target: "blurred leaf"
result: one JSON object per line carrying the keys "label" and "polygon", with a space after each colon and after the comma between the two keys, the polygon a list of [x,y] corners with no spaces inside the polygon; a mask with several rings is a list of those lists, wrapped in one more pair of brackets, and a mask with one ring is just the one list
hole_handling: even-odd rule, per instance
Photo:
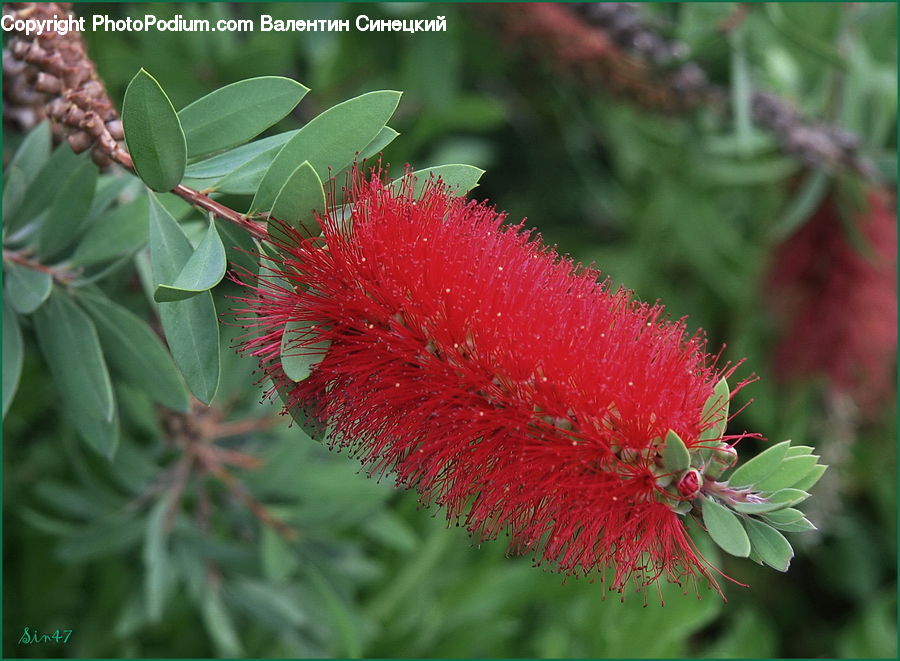
{"label": "blurred leaf", "polygon": [[413,196],[419,196],[432,179],[442,181],[449,191],[453,192],[457,195],[462,196],[477,186],[484,170],[470,165],[460,164],[451,164],[428,168],[412,172],[395,181],[393,185],[394,190],[398,189],[400,182],[411,178],[416,180],[413,189]]}
{"label": "blurred leaf", "polygon": [[766,524],[750,517],[744,517],[743,522],[754,551],[764,563],[781,572],[786,572],[794,555],[791,545],[778,531]]}
{"label": "blurred leaf", "polygon": [[167,515],[171,501],[169,496],[159,499],[150,512],[146,522],[142,555],[144,570],[144,590],[145,606],[148,618],[156,623],[161,619],[166,596],[172,581],[171,561],[167,549],[166,539],[167,535],[165,528]]}
{"label": "blurred leaf", "polygon": [[146,393],[155,401],[171,409],[186,412],[189,408],[188,394],[171,357],[153,331],[137,316],[103,296],[91,294],[81,291],[80,298],[82,304],[93,318],[106,355],[114,369],[118,370],[128,381]]}
{"label": "blurred leaf", "polygon": [[70,175],[84,163],[85,159],[75,154],[67,142],[58,146],[43,165],[29,185],[22,203],[12,217],[4,217],[3,222],[8,232],[12,232],[22,226],[34,220],[38,215],[49,207],[54,198],[52,192],[59,191]]}
{"label": "blurred leaf", "polygon": [[751,486],[764,479],[776,471],[784,458],[791,441],[784,441],[769,448],[737,468],[728,480],[728,485],[734,487]]}
{"label": "blurred leaf", "polygon": [[108,211],[95,220],[89,227],[83,238],[79,242],[70,260],[73,265],[88,266],[133,254],[148,242],[148,226],[146,220],[149,208],[149,201],[147,195],[141,195],[137,199]]}
{"label": "blurred leaf", "polygon": [[774,473],[763,480],[755,484],[754,489],[761,491],[774,491],[792,486],[813,471],[817,463],[819,457],[815,455],[803,455],[784,459]]}
{"label": "blurred leaf", "polygon": [[55,289],[46,303],[37,310],[33,317],[39,343],[59,395],[75,420],[82,420],[85,424],[80,430],[86,441],[100,453],[110,459],[114,455],[117,439],[106,436],[95,436],[91,434],[96,423],[113,422],[115,406],[110,379],[95,327],[88,316],[74,304],[68,294]]}
{"label": "blurred leaf", "polygon": [[17,315],[4,300],[2,316],[2,332],[3,336],[2,353],[2,414],[4,418],[15,395],[21,374],[23,362],[23,341]]}
{"label": "blurred leaf", "polygon": [[772,235],[774,239],[782,240],[789,236],[811,217],[824,198],[831,184],[831,179],[824,170],[815,170],[807,175],[801,186],[797,190],[781,215],[775,222],[772,229]]}
{"label": "blurred leaf", "polygon": [[361,635],[355,615],[350,611],[350,607],[345,598],[339,594],[319,569],[310,563],[305,563],[303,567],[318,595],[324,604],[324,608],[334,627],[334,636],[339,645],[332,645],[334,652],[334,656],[346,656],[352,658],[358,658],[362,656],[363,650]]}
{"label": "blurred leaf", "polygon": [[51,205],[38,230],[38,256],[44,259],[54,255],[71,244],[78,236],[91,207],[98,175],[96,164],[84,159],[82,165],[69,176],[55,194]]}
{"label": "blurred leaf", "polygon": [[670,472],[678,472],[683,471],[690,467],[691,461],[690,453],[681,438],[674,431],[669,430],[666,436],[662,457],[665,469]]}
{"label": "blurred leaf", "polygon": [[114,516],[81,528],[75,533],[56,547],[56,554],[62,563],[80,563],[110,556],[118,556],[139,545],[144,533],[144,523],[136,518]]}
{"label": "blurred leaf", "polygon": [[245,655],[230,614],[226,609],[222,601],[219,591],[214,586],[208,586],[201,610],[202,619],[206,630],[216,649],[219,656],[229,658],[241,657]]}
{"label": "blurred leaf", "polygon": [[702,511],[704,524],[710,536],[717,545],[730,554],[739,557],[748,557],[751,547],[749,539],[737,516],[732,512],[710,498],[706,498],[703,502]]}
{"label": "blurred leaf", "polygon": [[841,658],[896,658],[898,643],[897,636],[896,595],[892,594],[868,602],[862,610],[856,611],[839,633],[837,653]]}
{"label": "blurred leaf", "polygon": [[246,142],[288,115],[310,89],[289,78],[274,76],[265,76],[239,81],[218,89],[190,104],[177,113],[186,138],[188,158],[226,149]]}
{"label": "blurred leaf", "polygon": [[169,99],[156,80],[142,68],[131,81],[125,94],[122,109],[122,117],[127,145],[137,173],[147,186],[156,191],[162,192],[170,190],[180,183],[184,173],[187,159],[185,137],[177,115]]}
{"label": "blurred leaf", "polygon": [[286,180],[296,168],[298,163],[309,160],[321,179],[329,177],[329,166],[334,171],[339,171],[352,162],[357,153],[368,145],[380,132],[390,118],[399,103],[401,93],[393,91],[378,91],[365,94],[336,105],[320,114],[303,127],[281,150],[272,162],[260,183],[250,207],[251,212],[265,212],[271,209]]}
{"label": "blurred leaf", "polygon": [[300,381],[309,377],[314,367],[324,359],[331,342],[326,339],[321,339],[311,344],[299,346],[318,335],[315,323],[306,321],[288,321],[285,327],[281,344],[280,356],[282,368],[287,376],[294,381]]}
{"label": "blurred leaf", "polygon": [[751,137],[753,133],[750,108],[752,89],[748,71],[746,47],[746,25],[739,25],[729,32],[729,38],[731,45],[731,101],[735,127],[735,135],[741,155],[745,156],[749,154],[751,146]]}
{"label": "blurred leaf", "polygon": [[208,229],[203,239],[194,251],[179,273],[173,284],[169,285],[163,284],[158,285],[153,298],[158,302],[179,301],[209,290],[218,284],[224,276],[227,264],[224,246],[217,231],[215,221],[211,219]]}
{"label": "blurred leaf", "polygon": [[[211,294],[206,292],[186,300],[159,304],[160,319],[173,357],[193,393],[207,405],[211,402],[217,389],[220,375],[219,334],[218,322]],[[160,205],[155,196],[150,196],[150,250],[155,284],[174,281],[193,253],[190,243],[182,230],[172,216]]]}
{"label": "blurred leaf", "polygon": [[260,548],[261,568],[264,576],[275,583],[280,583],[286,580],[299,567],[299,559],[296,549],[292,548],[278,533],[268,526],[263,526],[260,535]]}
{"label": "blurred leaf", "polygon": [[[291,174],[280,190],[273,204],[270,217],[285,223],[297,230],[304,236],[312,236],[316,227],[315,212],[325,213],[326,201],[321,179],[308,161],[304,161]],[[284,234],[277,224],[269,223],[269,233],[275,232],[276,236]]]}
{"label": "blurred leaf", "polygon": [[7,261],[4,266],[5,295],[12,308],[21,314],[30,314],[40,307],[49,296],[53,286],[52,277],[48,272],[31,268]]}
{"label": "blurred leaf", "polygon": [[44,120],[28,132],[9,164],[8,170],[18,170],[24,178],[26,185],[36,178],[50,157],[52,144],[51,139],[50,120]]}
{"label": "blurred leaf", "polygon": [[268,583],[243,577],[229,584],[226,589],[226,596],[232,597],[231,601],[237,606],[254,615],[261,621],[266,623],[277,631],[287,627],[297,627],[303,624],[307,619],[307,615],[294,594],[276,582]]}
{"label": "blurred leaf", "polygon": [[4,181],[2,205],[2,214],[3,218],[12,218],[18,210],[25,198],[27,190],[27,181],[22,171],[15,167],[10,166],[4,173]]}

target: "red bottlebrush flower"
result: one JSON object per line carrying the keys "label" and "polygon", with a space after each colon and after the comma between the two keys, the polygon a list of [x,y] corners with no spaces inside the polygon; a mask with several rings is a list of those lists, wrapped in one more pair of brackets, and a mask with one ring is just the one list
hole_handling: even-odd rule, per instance
{"label": "red bottlebrush flower", "polygon": [[895,388],[894,377],[897,349],[897,224],[894,199],[889,194],[874,192],[868,196],[868,210],[855,218],[856,229],[869,247],[869,255],[852,245],[832,198],[827,197],[811,219],[779,248],[775,255],[770,280],[776,293],[775,310],[787,328],[774,355],[776,374],[784,380],[819,374],[827,375],[833,388],[850,394],[865,412],[872,413],[879,404],[887,400]]}
{"label": "red bottlebrush flower", "polygon": [[[331,213],[320,219],[323,236],[307,238],[290,230],[286,239],[275,241],[281,256],[266,264],[272,276],[244,277],[253,293],[243,298],[242,321],[256,329],[244,339],[242,350],[255,356],[286,402],[286,410],[303,409],[328,425],[328,444],[356,456],[372,475],[393,471],[400,487],[416,487],[425,503],[437,503],[481,539],[509,533],[513,549],[551,561],[567,574],[582,575],[615,567],[610,587],[621,591],[630,579],[642,586],[662,577],[676,581],[704,576],[717,588],[709,567],[690,540],[683,517],[685,501],[660,463],[660,443],[671,429],[696,451],[701,433],[722,418],[722,412],[703,412],[718,380],[734,369],[717,369],[700,335],[688,335],[684,322],[664,319],[662,307],[634,301],[627,290],[611,291],[594,270],[577,265],[541,244],[537,235],[503,223],[505,217],[487,205],[455,197],[434,181],[417,197],[410,184],[394,189],[376,173],[369,181],[356,176],[345,199],[353,204],[350,223]],[[321,360],[306,379],[295,383],[283,372],[280,357],[284,340],[286,354],[319,354]],[[301,330],[284,337],[287,322],[300,322]]]}

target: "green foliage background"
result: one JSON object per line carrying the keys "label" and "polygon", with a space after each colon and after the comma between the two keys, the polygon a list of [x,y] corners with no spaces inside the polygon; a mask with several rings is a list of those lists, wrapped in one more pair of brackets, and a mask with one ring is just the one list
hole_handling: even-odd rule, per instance
{"label": "green foliage background", "polygon": [[[789,185],[811,172],[754,131],[749,149],[734,147],[737,128],[727,114],[704,112],[685,118],[660,116],[581,84],[524,43],[506,44],[481,7],[414,3],[377,5],[258,4],[79,5],[79,14],[254,18],[263,12],[282,18],[447,18],[447,33],[87,33],[91,56],[119,105],[128,82],[141,67],[155,75],[178,109],[219,86],[252,76],[284,74],[313,90],[276,129],[293,130],[335,103],[374,89],[405,91],[391,125],[402,134],[383,154],[396,167],[468,162],[488,170],[473,194],[540,228],[546,240],[583,262],[591,262],[646,300],[662,299],[673,318],[687,315],[731,361],[743,357],[761,380],[738,395],[738,405],[756,399],[732,426],[816,446],[833,468],[815,490],[809,512],[820,531],[793,536],[797,554],[787,575],[709,551],[725,572],[751,587],[726,584],[727,605],[710,591],[701,600],[664,587],[665,607],[632,593],[622,602],[599,585],[532,568],[530,558],[506,558],[502,541],[473,545],[462,529],[448,528],[440,512],[419,510],[415,496],[366,478],[351,460],[324,449],[282,418],[267,430],[232,436],[225,444],[263,459],[262,468],[237,472],[249,492],[300,532],[290,543],[259,522],[211,477],[207,486],[221,508],[211,529],[199,530],[191,514],[199,492],[192,485],[168,547],[152,541],[165,499],[140,497],[178,457],[151,402],[135,386],[115,381],[124,432],[112,464],[85,447],[63,416],[29,322],[24,322],[25,362],[19,390],[4,423],[4,507],[3,656],[330,656],[535,657],[666,656],[896,656],[896,458],[894,405],[843,437],[831,426],[823,379],[779,387],[770,373],[777,334],[763,278],[797,192]],[[780,5],[781,24],[757,6],[744,24],[751,79],[795,101],[803,112],[856,130],[889,181],[896,176],[896,6],[860,5],[849,15],[839,3]],[[735,8],[726,3],[648,6],[722,83],[728,84],[735,53],[715,26]],[[271,404],[259,405],[250,361],[237,358],[228,347],[232,328],[222,327],[223,379],[214,403],[229,421],[272,415]],[[129,261],[98,282],[101,292],[150,322],[154,317]],[[23,628],[75,630],[68,645],[18,645]],[[4,128],[3,158],[7,164],[23,136]],[[217,309],[226,310],[230,284],[215,289]],[[741,449],[746,456],[762,446],[747,442]]]}

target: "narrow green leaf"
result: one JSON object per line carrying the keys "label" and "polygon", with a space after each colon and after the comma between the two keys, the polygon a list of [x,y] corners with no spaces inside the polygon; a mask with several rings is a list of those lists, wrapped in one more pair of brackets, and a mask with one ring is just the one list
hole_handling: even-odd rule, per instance
{"label": "narrow green leaf", "polygon": [[159,499],[151,511],[146,522],[142,555],[144,570],[143,574],[144,584],[144,601],[148,618],[152,621],[157,622],[161,619],[166,596],[171,579],[170,557],[167,550],[165,524],[170,501],[168,497]]}
{"label": "narrow green leaf", "polygon": [[[192,392],[207,405],[211,402],[217,389],[220,375],[219,330],[215,309],[211,293],[207,291],[186,300],[161,303],[159,307],[161,321],[173,358]],[[150,251],[154,284],[158,286],[162,282],[173,282],[193,253],[191,245],[178,223],[159,202],[154,194],[150,196]]]}
{"label": "narrow green leaf", "polygon": [[147,220],[149,208],[148,196],[143,194],[134,200],[104,213],[91,224],[78,245],[69,261],[76,266],[89,266],[130,255],[140,249],[149,239]]}
{"label": "narrow green leaf", "polygon": [[396,180],[393,185],[395,191],[401,186],[402,182],[411,178],[416,180],[413,189],[413,196],[419,196],[432,179],[441,181],[449,190],[460,196],[464,195],[469,191],[477,186],[478,182],[485,171],[474,166],[462,164],[449,164],[414,171]]}
{"label": "narrow green leaf", "polygon": [[185,386],[171,357],[153,331],[137,316],[103,296],[81,292],[80,301],[94,321],[106,355],[112,367],[120,372],[125,378],[155,401],[169,408],[184,412],[189,409],[189,399]]}
{"label": "narrow green leaf", "polygon": [[795,506],[809,497],[808,493],[797,489],[789,488],[780,490],[768,495],[763,502],[738,502],[733,504],[733,508],[739,512],[751,514],[761,514],[775,511]]}
{"label": "narrow green leaf", "polygon": [[3,223],[6,227],[7,232],[12,232],[22,226],[34,220],[45,210],[49,207],[54,198],[52,192],[59,191],[69,176],[85,162],[84,158],[75,154],[66,141],[57,147],[40,169],[29,185],[24,199],[12,217],[4,216]]}
{"label": "narrow green leaf", "polygon": [[691,460],[690,454],[686,446],[678,434],[671,430],[669,430],[666,437],[662,456],[665,469],[671,472],[680,472],[685,470],[690,466]]}
{"label": "narrow green leaf", "polygon": [[96,330],[90,318],[62,291],[54,290],[45,304],[34,313],[33,317],[39,343],[59,395],[84,439],[101,454],[111,458],[115,452],[117,420],[115,403],[108,371]]}
{"label": "narrow green leaf", "polygon": [[702,507],[703,521],[706,528],[714,542],[729,554],[740,557],[746,557],[750,554],[751,546],[748,536],[736,515],[728,509],[711,499],[704,499]]}
{"label": "narrow green leaf", "polygon": [[792,486],[811,472],[815,467],[819,457],[815,455],[802,455],[784,459],[775,472],[755,485],[754,489],[760,491],[775,491]]}
{"label": "narrow green leaf", "polygon": [[18,319],[14,310],[4,300],[3,305],[2,324],[2,414],[4,418],[15,395],[21,374],[23,362],[23,341]]}
{"label": "narrow green leaf", "polygon": [[229,658],[239,658],[245,656],[232,619],[222,602],[220,593],[211,585],[208,589],[201,608],[201,615],[206,631],[213,643],[219,656]]}
{"label": "narrow green leaf", "polygon": [[56,548],[56,554],[61,562],[69,564],[82,563],[86,561],[116,555],[120,557],[125,553],[140,544],[145,529],[142,521],[133,517],[116,516],[101,520],[84,527],[80,527],[75,535],[60,543]]}
{"label": "narrow green leaf", "polygon": [[307,615],[300,606],[295,592],[278,582],[269,583],[242,577],[233,582],[225,594],[230,597],[229,601],[274,628],[291,627],[298,627],[307,620]]}
{"label": "narrow green leaf", "polygon": [[377,136],[397,107],[401,93],[394,91],[377,91],[361,95],[332,107],[319,115],[302,128],[279,152],[265,173],[250,207],[251,211],[265,212],[270,211],[283,185],[300,162],[309,161],[321,179],[327,179],[329,166],[336,172],[352,162],[357,153],[364,148]]}
{"label": "narrow green leaf", "polygon": [[[276,198],[271,211],[270,218],[279,220],[298,230],[305,237],[311,236],[317,226],[315,219],[315,212],[324,213],[326,202],[322,181],[309,161],[305,161],[294,170],[282,187]],[[283,234],[277,224],[269,223],[269,232],[278,235]]]}
{"label": "narrow green leaf", "polygon": [[784,532],[804,532],[818,529],[807,518],[802,518],[798,520],[788,523],[771,523],[772,526]]}
{"label": "narrow green leaf", "polygon": [[185,107],[178,114],[186,138],[188,156],[193,157],[223,150],[248,141],[289,114],[310,89],[289,78],[274,76],[265,76],[239,81],[216,90]]}
{"label": "narrow green leaf", "polygon": [[300,381],[305,379],[309,376],[316,365],[323,360],[330,345],[330,341],[326,339],[319,340],[309,345],[298,346],[302,343],[308,342],[318,335],[316,331],[317,325],[306,321],[290,321],[286,324],[281,346],[281,357],[282,367],[286,375],[294,381]]}
{"label": "narrow green leaf", "polygon": [[148,187],[161,192],[170,190],[180,183],[185,170],[187,156],[185,137],[177,115],[169,99],[156,80],[142,68],[130,82],[123,101],[122,117],[127,146],[133,160],[136,172]]}
{"label": "narrow green leaf", "polygon": [[27,181],[22,171],[15,167],[10,166],[3,174],[4,178],[4,183],[2,205],[2,216],[4,219],[13,217],[18,210],[25,199],[27,188]]}
{"label": "narrow green leaf", "polygon": [[277,532],[267,526],[261,529],[260,550],[261,569],[264,576],[273,582],[282,583],[294,573],[299,565],[299,556]]}
{"label": "narrow green leaf", "polygon": [[359,159],[361,161],[369,159],[375,156],[385,149],[394,139],[400,135],[397,131],[385,125],[371,142],[360,152]]}
{"label": "narrow green leaf", "polygon": [[728,481],[730,487],[751,486],[771,475],[781,463],[790,445],[790,441],[784,441],[767,449],[752,459],[736,469]]}
{"label": "narrow green leaf", "polygon": [[47,214],[40,226],[37,239],[37,249],[39,257],[46,258],[54,255],[74,242],[80,233],[91,207],[98,175],[97,166],[86,159],[82,165],[70,175],[55,194]]}
{"label": "narrow green leaf", "polygon": [[4,275],[6,299],[15,311],[21,314],[32,314],[49,297],[52,287],[52,278],[49,273],[19,265],[11,262],[5,262],[4,267]]}
{"label": "narrow green leaf", "polygon": [[192,297],[200,293],[211,289],[221,281],[225,274],[227,263],[224,245],[217,231],[215,222],[211,221],[205,236],[184,266],[172,285],[164,284],[158,285],[153,298],[158,302],[177,301]]}
{"label": "narrow green leaf", "polygon": [[769,525],[746,516],[744,523],[753,550],[764,563],[781,572],[786,572],[794,555],[792,547],[782,534]]}
{"label": "narrow green leaf", "polygon": [[[285,143],[295,136],[299,130],[294,130],[281,133],[255,141],[188,165],[185,172],[185,176],[197,180],[207,180],[213,182],[246,165],[251,161],[263,155],[268,156],[270,162]],[[268,164],[260,168],[259,177],[263,175],[268,166]]]}
{"label": "narrow green leaf", "polygon": [[820,464],[815,466],[812,470],[794,484],[788,485],[794,488],[803,491],[809,491],[821,478],[829,466]]}
{"label": "narrow green leaf", "polygon": [[716,385],[713,393],[707,400],[704,405],[701,419],[705,425],[709,425],[699,436],[699,441],[719,440],[724,435],[729,415],[730,390],[727,381],[723,377]]}
{"label": "narrow green leaf", "polygon": [[24,177],[26,184],[34,180],[38,175],[50,157],[52,144],[51,139],[50,120],[45,120],[32,129],[23,140],[9,164],[9,170],[14,168],[20,171]]}
{"label": "narrow green leaf", "polygon": [[778,524],[787,524],[796,522],[803,518],[804,514],[799,510],[792,508],[784,509],[767,513],[763,515],[765,520],[768,522]]}

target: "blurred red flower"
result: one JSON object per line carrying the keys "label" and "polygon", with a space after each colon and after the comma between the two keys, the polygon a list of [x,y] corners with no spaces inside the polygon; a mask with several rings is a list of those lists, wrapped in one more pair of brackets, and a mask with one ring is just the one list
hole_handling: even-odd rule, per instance
{"label": "blurred red flower", "polygon": [[868,196],[868,208],[854,217],[855,230],[866,244],[866,252],[852,244],[833,198],[827,197],[809,220],[776,251],[770,276],[773,306],[786,329],[774,356],[774,366],[777,376],[786,380],[825,374],[834,389],[850,394],[865,413],[871,414],[894,394],[897,347],[897,231],[896,202],[892,195],[882,192],[871,192]]}
{"label": "blurred red flower", "polygon": [[[276,243],[281,256],[268,263],[273,275],[241,277],[252,291],[243,299],[242,323],[255,327],[244,340],[243,350],[257,357],[265,374],[286,399],[286,411],[301,407],[328,425],[328,444],[356,456],[371,474],[395,471],[398,487],[416,487],[425,503],[437,503],[481,539],[509,533],[512,549],[554,562],[562,572],[579,575],[614,567],[610,587],[621,591],[630,580],[642,587],[660,578],[694,581],[704,575],[715,587],[710,568],[690,540],[683,517],[673,510],[685,497],[659,477],[658,443],[672,429],[692,448],[701,432],[714,423],[702,411],[718,380],[734,369],[717,368],[700,335],[688,335],[683,320],[667,321],[662,307],[634,301],[627,290],[612,291],[595,270],[579,266],[545,246],[521,225],[503,225],[504,216],[487,205],[451,195],[440,183],[430,182],[419,197],[410,184],[395,189],[377,172],[369,179],[355,177],[345,200],[353,205],[349,223],[332,212],[321,220],[323,236],[306,238],[293,231]],[[281,368],[282,343],[287,322],[302,322],[304,327],[286,339],[286,355],[309,354],[322,358],[308,378],[294,383]]]}

